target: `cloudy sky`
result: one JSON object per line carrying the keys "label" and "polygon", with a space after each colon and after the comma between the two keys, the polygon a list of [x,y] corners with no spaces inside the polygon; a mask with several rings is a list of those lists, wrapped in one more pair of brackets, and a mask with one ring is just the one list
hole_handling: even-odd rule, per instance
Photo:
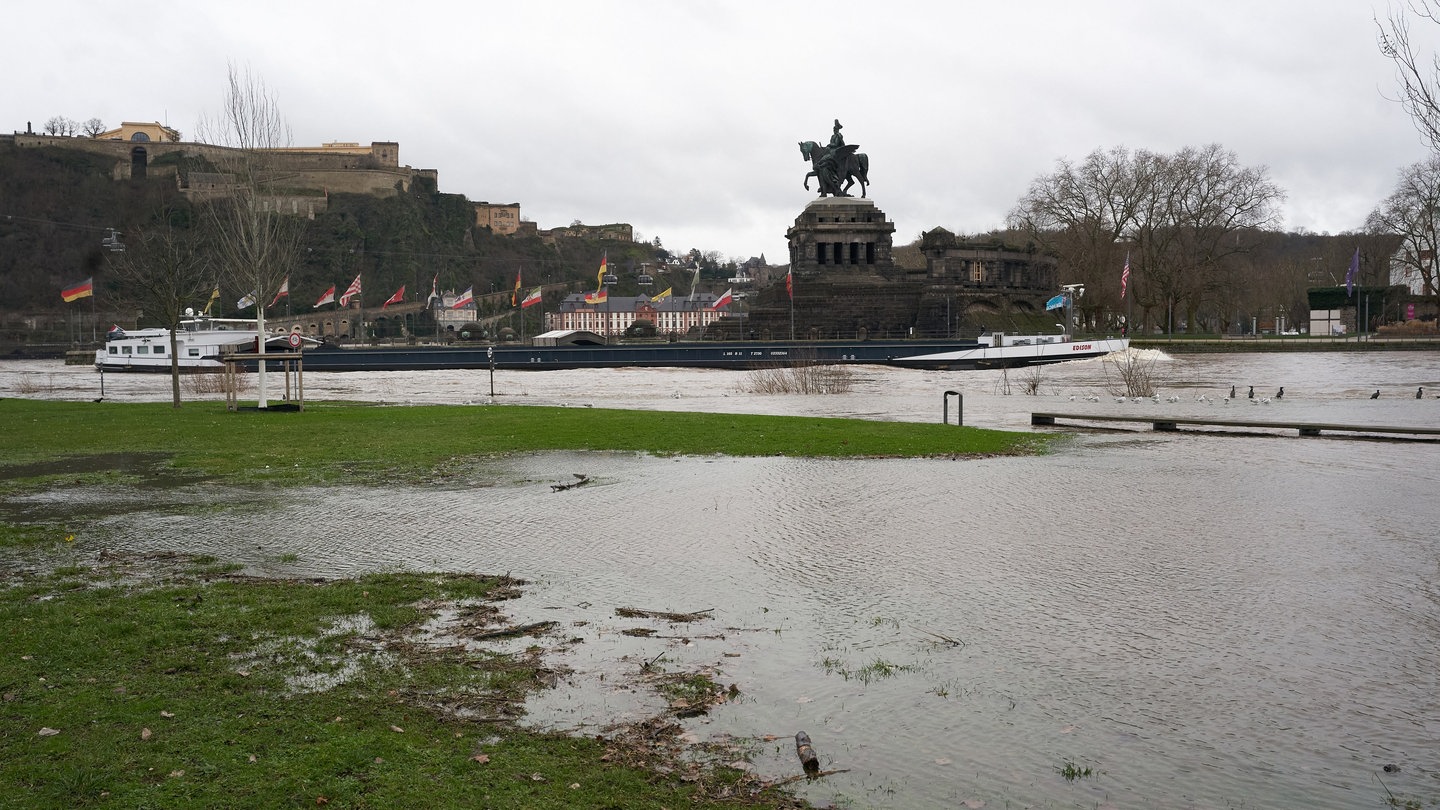
{"label": "cloudy sky", "polygon": [[[1408,118],[1394,101],[1395,71],[1376,46],[1376,22],[1390,7],[1358,0],[1209,0],[1205,2],[1026,0],[1005,3],[740,0],[319,3],[306,0],[148,4],[57,0],[11,4],[1,34],[8,71],[0,96],[1,128],[20,130],[57,115],[106,123],[161,120],[190,136],[200,118],[218,111],[230,63],[250,70],[271,87],[298,147],[330,141],[398,141],[403,164],[439,170],[441,190],[493,202],[515,202],[538,227],[625,222],[673,250],[717,250],[722,256],[787,261],[785,230],[811,198],[797,141],[827,141],[834,118],[870,158],[871,197],[895,223],[897,244],[937,226],[969,234],[1000,227],[1029,182],[1065,160],[1118,146],[1164,152],[1220,142],[1248,166],[1265,166],[1286,193],[1285,228],[1337,233],[1356,228],[1394,185],[1397,171],[1426,154]],[[1427,49],[1440,45],[1440,26],[1421,24],[1414,33]]]}

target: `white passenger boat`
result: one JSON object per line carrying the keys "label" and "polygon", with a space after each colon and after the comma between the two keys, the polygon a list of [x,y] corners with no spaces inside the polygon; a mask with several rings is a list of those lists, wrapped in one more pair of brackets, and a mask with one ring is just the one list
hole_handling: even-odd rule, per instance
{"label": "white passenger boat", "polygon": [[[180,370],[184,372],[219,370],[223,368],[222,354],[236,352],[252,352],[256,350],[258,333],[253,320],[198,317],[182,321],[178,332],[175,350]],[[95,364],[100,371],[127,371],[169,372],[171,368],[170,330],[165,328],[149,328],[127,331],[116,328],[108,332],[104,346],[97,350]],[[276,353],[295,350],[299,343],[314,345],[317,341],[294,334],[274,333],[266,339],[266,351]]]}
{"label": "white passenger boat", "polygon": [[1002,333],[990,333],[981,336],[975,347],[933,352],[918,352],[893,361],[893,365],[920,368],[971,369],[1021,367],[1097,357],[1126,350],[1130,344],[1128,338],[1107,337],[1076,340],[1067,335],[1013,335]]}

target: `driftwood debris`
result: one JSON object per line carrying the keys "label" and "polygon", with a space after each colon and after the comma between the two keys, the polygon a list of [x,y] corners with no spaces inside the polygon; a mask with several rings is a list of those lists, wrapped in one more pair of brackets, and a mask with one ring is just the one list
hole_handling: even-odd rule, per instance
{"label": "driftwood debris", "polygon": [[768,782],[764,785],[764,789],[771,789],[783,786],[797,782],[801,780],[813,780],[837,774],[848,773],[850,769],[833,769],[811,773],[807,773],[793,776],[773,782]]}
{"label": "driftwood debris", "polygon": [[812,776],[818,774],[820,770],[818,758],[813,749],[809,735],[805,731],[800,731],[795,736],[797,754],[800,760],[805,773]]}
{"label": "driftwood debris", "polygon": [[555,626],[558,622],[552,621],[543,621],[526,624],[511,626],[483,632],[470,636],[474,640],[480,640],[504,638],[541,633]]}
{"label": "driftwood debris", "polygon": [[569,483],[559,484],[551,484],[552,492],[558,492],[585,485],[591,480],[587,475],[576,473],[571,473],[577,480]]}
{"label": "driftwood debris", "polygon": [[961,647],[966,646],[964,641],[954,638],[917,626],[916,629],[920,632],[925,634],[940,642],[950,646]]}
{"label": "driftwood debris", "polygon": [[687,613],[680,613],[642,609],[631,607],[620,607],[615,610],[617,616],[628,618],[658,618],[673,622],[693,622],[708,618],[714,609],[708,609]]}

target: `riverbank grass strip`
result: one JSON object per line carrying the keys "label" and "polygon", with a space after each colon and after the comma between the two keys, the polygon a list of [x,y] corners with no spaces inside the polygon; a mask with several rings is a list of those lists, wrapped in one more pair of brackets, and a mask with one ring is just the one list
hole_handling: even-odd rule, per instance
{"label": "riverbank grass strip", "polygon": [[195,474],[297,482],[340,480],[357,475],[424,479],[458,459],[536,451],[624,451],[666,455],[784,456],[848,458],[953,457],[1024,454],[1044,451],[1045,436],[929,423],[889,422],[850,419],[524,406],[376,406],[357,404],[312,404],[303,412],[227,412],[221,403],[190,403],[177,410],[164,403],[66,402],[0,399],[0,421],[12,429],[0,433],[0,465],[38,464],[66,456],[165,454],[173,469]]}

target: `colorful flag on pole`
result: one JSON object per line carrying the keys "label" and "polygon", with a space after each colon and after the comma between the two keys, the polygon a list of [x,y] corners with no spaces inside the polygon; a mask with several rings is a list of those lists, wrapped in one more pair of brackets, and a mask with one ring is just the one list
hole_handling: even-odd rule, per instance
{"label": "colorful flag on pole", "polygon": [[62,289],[62,298],[64,302],[72,302],[81,298],[93,296],[93,277],[66,288]]}
{"label": "colorful flag on pole", "polygon": [[288,275],[282,282],[282,284],[272,300],[268,306],[274,307],[281,297],[285,297],[289,295],[288,282]]}
{"label": "colorful flag on pole", "polygon": [[341,307],[347,307],[351,299],[355,296],[360,295],[362,290],[361,281],[361,275],[357,274],[356,278],[338,300]]}
{"label": "colorful flag on pole", "polygon": [[527,308],[543,302],[542,287],[536,287],[525,295],[523,299],[520,303],[521,308]]}
{"label": "colorful flag on pole", "polygon": [[1125,262],[1122,272],[1121,279],[1121,300],[1125,300],[1128,284],[1128,280],[1130,276],[1130,265],[1129,256],[1127,251]]}
{"label": "colorful flag on pole", "polygon": [[1065,304],[1065,297],[1063,293],[1055,296],[1047,301],[1045,309],[1048,311],[1062,308]]}
{"label": "colorful flag on pole", "polygon": [[733,287],[719,296],[711,306],[710,309],[714,310],[729,306],[733,300]]}
{"label": "colorful flag on pole", "polygon": [[602,254],[602,261],[597,276],[597,287],[603,287],[605,279],[604,278],[607,273],[608,254]]}
{"label": "colorful flag on pole", "polygon": [[458,309],[470,304],[474,304],[473,291],[473,286],[464,291],[461,295],[457,297],[453,304],[451,305],[451,309]]}
{"label": "colorful flag on pole", "polygon": [[512,292],[512,307],[518,305],[520,297],[520,291],[522,282],[521,275],[521,271],[517,270],[517,275],[513,291]]}
{"label": "colorful flag on pole", "polygon": [[382,304],[382,310],[389,305],[393,303],[399,303],[403,302],[405,293],[406,285],[402,285],[402,287]]}
{"label": "colorful flag on pole", "polygon": [[1359,250],[1357,246],[1347,271],[1345,279],[1347,293],[1347,297],[1353,294],[1354,289],[1358,281],[1359,265]]}
{"label": "colorful flag on pole", "polygon": [[427,308],[430,304],[430,302],[439,297],[438,292],[438,273],[436,273],[432,281],[432,290],[427,300]]}
{"label": "colorful flag on pole", "polygon": [[209,315],[213,305],[220,297],[220,290],[217,284],[214,288],[211,295],[202,311],[202,314]]}
{"label": "colorful flag on pole", "polygon": [[667,298],[671,297],[673,291],[673,287],[667,287],[667,289],[650,298],[650,302],[653,304]]}
{"label": "colorful flag on pole", "polygon": [[256,303],[258,295],[258,291],[253,291],[237,300],[236,307],[237,309],[244,309],[254,305]]}
{"label": "colorful flag on pole", "polygon": [[608,291],[605,287],[601,286],[596,292],[584,294],[584,302],[587,304],[600,304],[608,302]]}
{"label": "colorful flag on pole", "polygon": [[785,283],[788,298],[793,302],[793,271],[787,271]]}
{"label": "colorful flag on pole", "polygon": [[335,295],[336,287],[333,285],[326,290],[312,308],[318,308],[326,304],[335,303]]}

